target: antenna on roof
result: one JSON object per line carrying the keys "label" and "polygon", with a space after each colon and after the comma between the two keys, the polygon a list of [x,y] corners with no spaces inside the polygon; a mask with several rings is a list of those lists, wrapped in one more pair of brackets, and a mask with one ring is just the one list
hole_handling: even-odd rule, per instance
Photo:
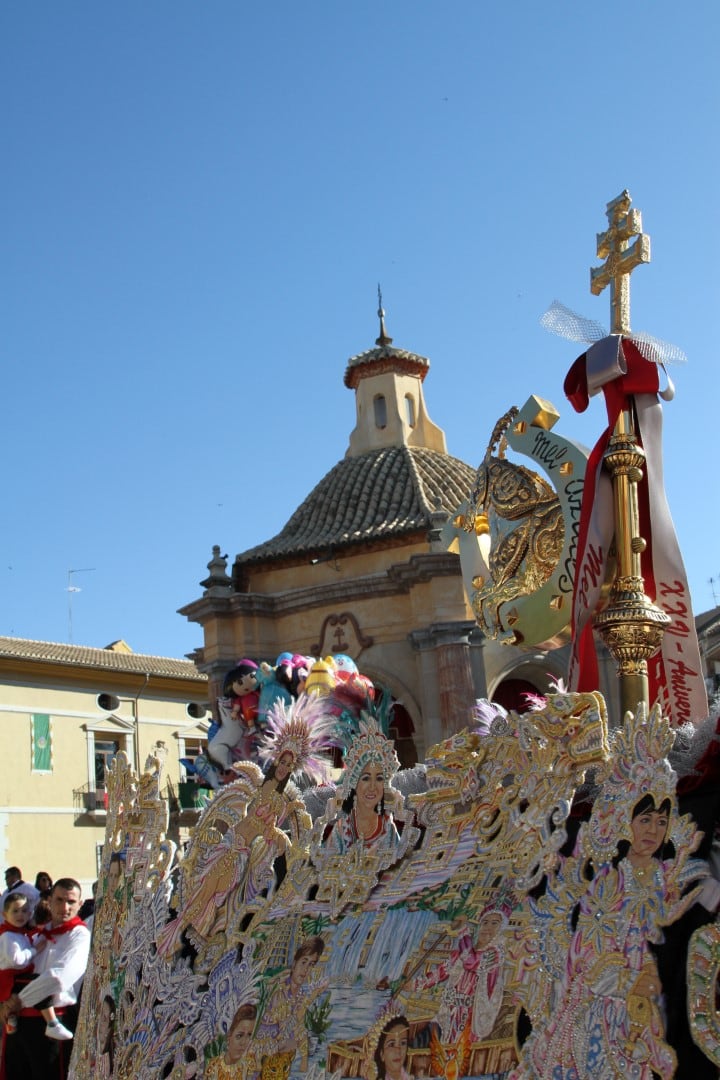
{"label": "antenna on roof", "polygon": [[73,585],[72,580],[72,575],[74,574],[94,571],[97,568],[82,568],[78,569],[68,569],[68,584],[66,590],[68,594],[68,643],[72,643],[73,639],[72,618],[72,598],[73,594],[82,591],[80,587]]}

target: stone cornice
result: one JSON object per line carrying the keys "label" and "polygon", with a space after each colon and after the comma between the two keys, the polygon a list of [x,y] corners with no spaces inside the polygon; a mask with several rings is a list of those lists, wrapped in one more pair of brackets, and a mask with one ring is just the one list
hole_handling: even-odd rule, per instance
{"label": "stone cornice", "polygon": [[348,580],[343,580],[271,594],[250,593],[235,593],[228,597],[205,596],[179,609],[179,613],[201,624],[212,618],[233,618],[239,615],[247,616],[256,615],[268,618],[276,618],[321,606],[342,605],[369,598],[375,599],[409,593],[411,589],[439,577],[461,577],[460,559],[456,554],[443,552],[413,555],[407,562],[394,564],[385,571]]}
{"label": "stone cornice", "polygon": [[428,627],[410,632],[408,638],[413,648],[417,651],[423,651],[437,648],[438,646],[454,644],[468,645],[472,634],[477,627],[475,622],[471,620],[464,620],[432,624]]}

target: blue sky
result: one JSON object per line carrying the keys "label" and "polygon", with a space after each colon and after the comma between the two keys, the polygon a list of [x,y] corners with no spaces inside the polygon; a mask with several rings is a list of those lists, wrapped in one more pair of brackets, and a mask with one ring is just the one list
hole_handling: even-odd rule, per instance
{"label": "blue sky", "polygon": [[562,381],[578,347],[544,332],[537,321],[553,298],[608,325],[609,300],[589,295],[589,273],[607,202],[628,187],[652,241],[652,261],[632,276],[632,326],[682,346],[690,362],[672,370],[678,396],[665,409],[665,481],[698,612],[720,600],[719,514],[715,480],[717,409],[718,93],[717,53],[720,10],[714,0],[698,0],[682,11],[668,0],[489,4],[482,0],[247,3],[231,0],[45,3],[6,3],[0,12],[0,80],[3,108],[1,335],[5,390],[0,633],[57,641],[71,638],[96,647],[122,637],[137,651],[180,656],[202,642],[201,630],[175,613],[197,595],[214,542],[232,556],[276,533],[305,495],[344,453],[354,421],[353,396],[341,383],[346,359],[375,343],[376,282],[382,282],[388,329],[397,344],[431,358],[425,393],[430,416],[446,430],[450,453],[477,465],[497,417],[535,392],[560,407],[562,432],[592,446],[605,424],[601,401],[577,417],[563,398]]}

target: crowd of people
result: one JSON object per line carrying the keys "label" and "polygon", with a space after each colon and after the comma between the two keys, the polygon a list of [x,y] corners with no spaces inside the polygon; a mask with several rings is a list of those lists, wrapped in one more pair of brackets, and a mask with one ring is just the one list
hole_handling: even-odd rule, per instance
{"label": "crowd of people", "polygon": [[0,1023],[2,1027],[0,1058],[0,1076],[5,1080],[52,1080],[66,1076],[77,1017],[78,997],[89,956],[93,902],[90,898],[83,905],[81,884],[72,877],[64,877],[54,881],[44,870],[36,874],[35,885],[24,881],[20,867],[12,866],[5,870],[6,889],[0,897],[2,920],[0,924]]}

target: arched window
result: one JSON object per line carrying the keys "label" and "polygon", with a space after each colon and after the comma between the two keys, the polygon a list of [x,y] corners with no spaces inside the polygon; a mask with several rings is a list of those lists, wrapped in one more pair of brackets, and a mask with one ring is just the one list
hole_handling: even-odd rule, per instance
{"label": "arched window", "polygon": [[382,429],[386,427],[387,423],[387,409],[386,400],[383,395],[377,395],[374,399],[374,408],[375,422],[377,427]]}
{"label": "arched window", "polygon": [[415,409],[415,404],[414,397],[410,394],[405,395],[406,417],[407,422],[410,427],[414,427],[416,422]]}

